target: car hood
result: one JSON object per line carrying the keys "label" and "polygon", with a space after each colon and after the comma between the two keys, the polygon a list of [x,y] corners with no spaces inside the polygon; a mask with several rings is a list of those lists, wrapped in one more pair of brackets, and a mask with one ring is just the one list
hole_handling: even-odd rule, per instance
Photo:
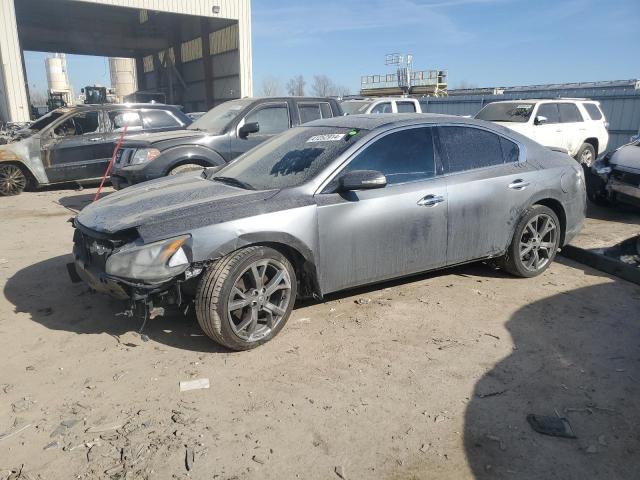
{"label": "car hood", "polygon": [[640,170],[640,145],[629,144],[629,145],[624,146],[615,151],[609,160],[609,164],[613,166],[617,166]]}
{"label": "car hood", "polygon": [[152,145],[157,143],[179,139],[184,139],[194,137],[201,137],[209,135],[206,132],[186,129],[176,130],[161,132],[145,133],[127,136],[124,144],[127,145],[133,144],[140,145]]}
{"label": "car hood", "polygon": [[196,172],[163,178],[140,184],[108,195],[102,199],[84,208],[77,217],[77,221],[83,226],[94,231],[111,234],[136,227],[145,242],[168,237],[174,234],[185,233],[191,229],[261,213],[268,210],[267,201],[276,194],[279,190],[256,191],[239,188],[203,178],[200,172]]}

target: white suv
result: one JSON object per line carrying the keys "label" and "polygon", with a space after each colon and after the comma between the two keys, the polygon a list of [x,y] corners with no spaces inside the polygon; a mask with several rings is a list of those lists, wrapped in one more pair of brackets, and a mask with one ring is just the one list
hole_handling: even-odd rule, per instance
{"label": "white suv", "polygon": [[514,130],[530,138],[547,147],[565,150],[578,161],[587,167],[591,166],[599,154],[606,152],[609,136],[607,130],[608,124],[598,102],[580,99],[563,99],[541,100],[527,99],[529,100],[493,102],[487,105],[476,114],[475,118],[494,122]]}
{"label": "white suv", "polygon": [[353,99],[345,100],[341,103],[342,110],[346,115],[355,114],[371,114],[394,113],[422,113],[420,103],[415,98],[395,97],[378,97],[376,98]]}

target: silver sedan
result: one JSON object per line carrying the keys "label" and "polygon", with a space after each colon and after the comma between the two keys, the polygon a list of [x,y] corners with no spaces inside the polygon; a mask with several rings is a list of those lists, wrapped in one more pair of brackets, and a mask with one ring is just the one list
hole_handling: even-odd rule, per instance
{"label": "silver sedan", "polygon": [[193,302],[200,326],[212,339],[234,350],[250,349],[274,337],[285,325],[297,297],[322,296],[336,291],[454,265],[491,259],[515,276],[534,277],[547,269],[560,248],[580,230],[585,212],[585,186],[582,168],[569,156],[548,149],[511,130],[479,120],[424,114],[402,114],[391,116],[349,116],[320,120],[292,129],[246,153],[220,170],[189,173],[142,184],[111,195],[85,208],[75,220],[75,272],[95,289],[125,299],[146,309],[168,303],[181,304]]}

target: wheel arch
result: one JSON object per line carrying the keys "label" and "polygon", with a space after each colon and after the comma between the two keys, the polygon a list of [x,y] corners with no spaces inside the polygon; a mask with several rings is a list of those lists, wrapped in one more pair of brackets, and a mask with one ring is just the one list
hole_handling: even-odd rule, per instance
{"label": "wheel arch", "polygon": [[187,145],[174,147],[162,152],[163,162],[163,176],[168,175],[169,171],[179,166],[187,164],[196,164],[205,167],[224,165],[226,162],[222,156],[214,150],[198,145]]}
{"label": "wheel arch", "polygon": [[560,240],[559,245],[562,246],[564,245],[566,231],[567,225],[567,218],[565,209],[561,202],[555,198],[551,197],[547,197],[539,199],[532,203],[532,205],[542,205],[547,207],[551,209],[556,215],[560,223]]}
{"label": "wheel arch", "polygon": [[218,259],[243,248],[258,246],[270,247],[284,255],[294,267],[299,286],[298,293],[300,297],[309,297],[322,298],[322,294],[314,255],[311,249],[301,240],[289,234],[281,232],[262,232],[258,234],[251,234],[241,235],[236,239],[221,246],[211,253],[209,258]]}

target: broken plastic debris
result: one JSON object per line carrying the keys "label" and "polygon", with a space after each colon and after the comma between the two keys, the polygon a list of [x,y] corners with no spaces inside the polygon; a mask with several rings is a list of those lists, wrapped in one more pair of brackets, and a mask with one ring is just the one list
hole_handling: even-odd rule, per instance
{"label": "broken plastic debris", "polygon": [[203,378],[187,381],[180,381],[180,390],[181,392],[200,389],[207,389],[211,386],[208,378]]}
{"label": "broken plastic debris", "polygon": [[577,438],[573,432],[568,420],[564,417],[542,416],[532,414],[528,414],[526,418],[528,422],[535,431],[542,434],[547,435],[568,438]]}

